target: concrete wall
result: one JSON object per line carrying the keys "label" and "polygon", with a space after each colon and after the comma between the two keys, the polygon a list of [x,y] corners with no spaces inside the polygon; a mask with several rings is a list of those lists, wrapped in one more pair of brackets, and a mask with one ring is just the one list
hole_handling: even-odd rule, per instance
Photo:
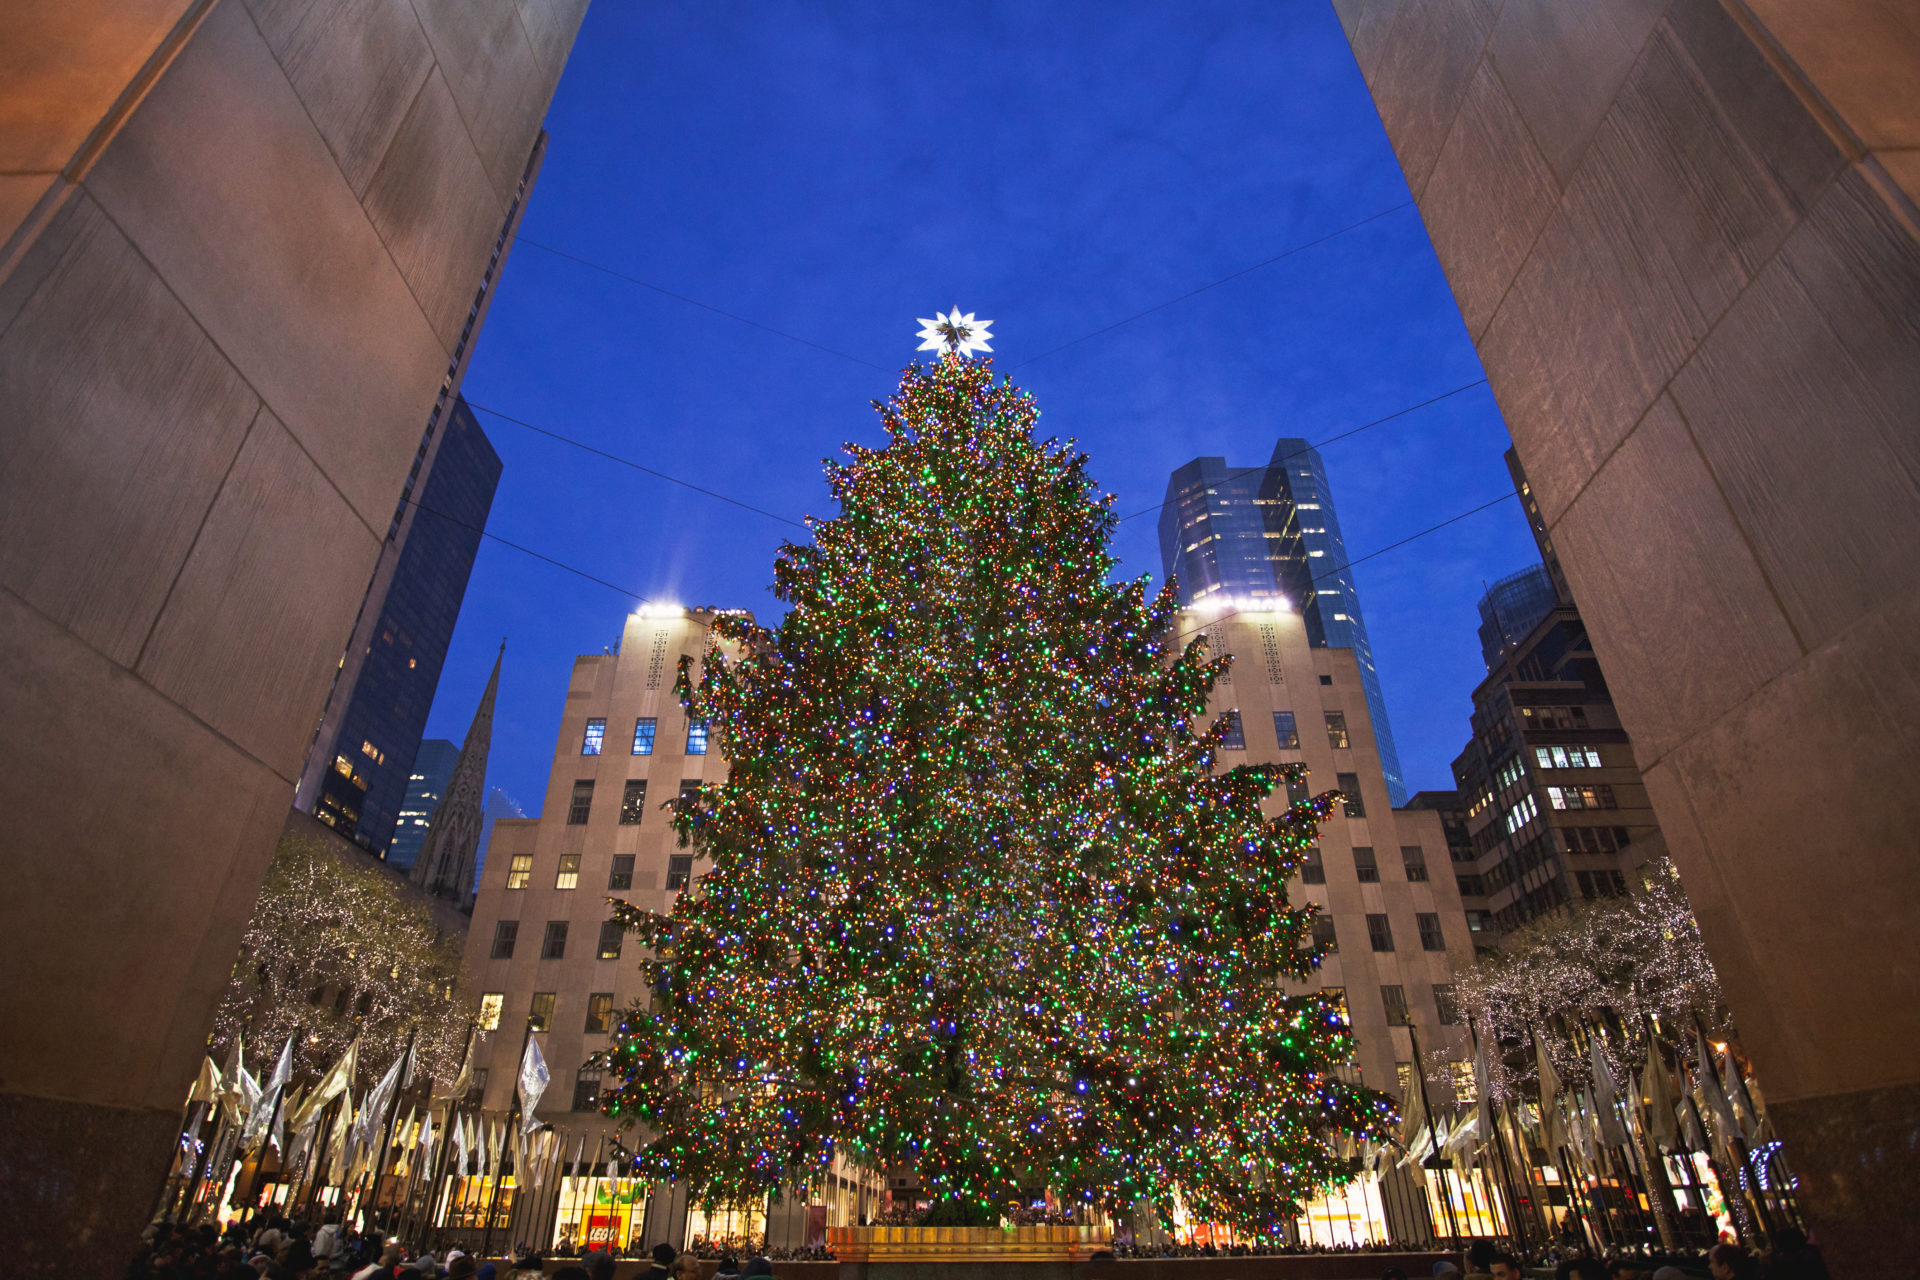
{"label": "concrete wall", "polygon": [[1501,405],[1643,765],[1655,806],[1837,1274],[1913,1274],[1913,1182],[1920,1170],[1920,831],[1920,297],[1920,15],[1911,4],[1767,0],[1334,0]]}
{"label": "concrete wall", "polygon": [[21,0],[0,16],[0,682],[0,858],[11,890],[0,899],[8,959],[0,991],[0,1232],[15,1243],[12,1274],[100,1274],[119,1266],[152,1198],[220,989],[289,803],[303,753],[483,270],[584,10],[585,0]]}

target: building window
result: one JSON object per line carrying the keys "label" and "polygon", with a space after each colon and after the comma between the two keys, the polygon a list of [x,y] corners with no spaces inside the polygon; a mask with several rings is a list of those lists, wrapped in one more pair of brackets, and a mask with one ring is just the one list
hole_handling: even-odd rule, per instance
{"label": "building window", "polygon": [[1375,952],[1391,952],[1395,950],[1390,924],[1386,914],[1371,914],[1366,915],[1371,949]]}
{"label": "building window", "polygon": [[1456,882],[1458,890],[1463,897],[1478,897],[1485,896],[1487,891],[1483,877],[1477,873],[1456,873]]}
{"label": "building window", "polygon": [[619,820],[619,825],[638,825],[642,822],[648,787],[647,781],[643,779],[628,779],[624,783]]}
{"label": "building window", "polygon": [[681,781],[678,798],[678,807],[680,812],[687,812],[699,800],[702,783],[697,779],[690,779]]}
{"label": "building window", "polygon": [[599,1096],[602,1074],[599,1070],[583,1066],[577,1071],[572,1105],[572,1109],[577,1112],[599,1110]]}
{"label": "building window", "polygon": [[1296,805],[1308,801],[1310,797],[1309,789],[1304,770],[1298,776],[1288,775],[1286,781],[1286,790],[1289,805]]}
{"label": "building window", "polygon": [[549,1030],[551,1026],[555,1002],[555,992],[536,992],[532,995],[529,1011],[529,1021],[533,1030],[540,1031]]}
{"label": "building window", "polygon": [[1337,932],[1333,918],[1323,915],[1316,915],[1312,922],[1312,941],[1315,948],[1326,954],[1335,954],[1338,950]]}
{"label": "building window", "polygon": [[587,1033],[606,1033],[612,1030],[612,1022],[614,997],[612,993],[591,993],[588,998],[586,1019],[583,1030]]}
{"label": "building window", "polygon": [[585,825],[588,820],[592,802],[594,787],[594,780],[577,780],[573,785],[567,819],[568,825]]}
{"label": "building window", "polygon": [[560,854],[555,886],[556,890],[571,890],[577,888],[581,855],[577,853]]}
{"label": "building window", "polygon": [[582,756],[596,756],[601,754],[605,734],[606,722],[604,718],[591,718],[586,721],[581,752]]}
{"label": "building window", "polygon": [[482,993],[479,1006],[478,1025],[480,1030],[489,1031],[497,1030],[499,1026],[504,1004],[504,993],[498,992]]}
{"label": "building window", "polygon": [[532,862],[532,855],[512,855],[510,862],[506,885],[508,890],[523,889],[529,887]]}
{"label": "building window", "polygon": [[1542,768],[1603,768],[1598,751],[1590,748],[1556,746],[1550,747],[1542,746],[1534,748],[1537,764]]}
{"label": "building window", "polygon": [[1557,810],[1612,809],[1618,807],[1613,789],[1610,785],[1571,787],[1547,787],[1550,805]]}
{"label": "building window", "polygon": [[676,854],[670,856],[666,882],[666,888],[670,891],[684,890],[688,887],[691,877],[693,857],[689,854]]}
{"label": "building window", "polygon": [[1245,735],[1238,709],[1229,709],[1223,713],[1222,718],[1225,726],[1221,739],[1221,748],[1228,750],[1245,750]]}
{"label": "building window", "polygon": [[635,859],[633,855],[615,855],[612,860],[612,868],[609,876],[608,889],[615,891],[630,891],[632,886],[633,868]]}
{"label": "building window", "polygon": [[632,754],[638,756],[653,754],[657,722],[656,717],[639,717],[636,721],[632,749]]}
{"label": "building window", "polygon": [[517,938],[518,921],[497,920],[491,951],[491,959],[512,959]]}
{"label": "building window", "polygon": [[625,929],[618,921],[608,920],[601,923],[598,947],[598,958],[602,960],[618,959],[621,954]]}
{"label": "building window", "polygon": [[1331,675],[1325,674],[1321,674],[1318,678],[1320,686],[1330,686],[1334,683]]}
{"label": "building window", "polygon": [[1488,932],[1492,926],[1492,922],[1489,912],[1482,910],[1467,910],[1465,914],[1468,922],[1470,932]]}
{"label": "building window", "polygon": [[564,958],[568,932],[568,920],[547,921],[541,959],[546,960]]}
{"label": "building window", "polygon": [[1423,950],[1431,952],[1441,952],[1446,949],[1442,933],[1440,919],[1437,913],[1417,913],[1416,919]]}
{"label": "building window", "polygon": [[1303,853],[1301,863],[1301,879],[1304,884],[1326,884],[1325,871],[1321,851],[1318,847],[1311,847]]}
{"label": "building window", "polygon": [[468,1102],[477,1107],[484,1097],[489,1073],[489,1068],[477,1068],[473,1071],[466,1097]]}
{"label": "building window", "polygon": [[687,730],[685,755],[707,755],[708,745],[708,721],[702,720],[689,720]]}
{"label": "building window", "polygon": [[[1537,804],[1533,793],[1529,792],[1521,798],[1519,802],[1506,811],[1503,820],[1507,834],[1514,834],[1537,816],[1538,812]],[[1550,793],[1557,791],[1557,788],[1548,788]]]}
{"label": "building window", "polygon": [[1374,850],[1371,846],[1354,846],[1353,853],[1357,877],[1361,883],[1377,883],[1380,878]]}
{"label": "building window", "polygon": [[1340,1026],[1344,1027],[1350,1025],[1350,1017],[1348,1012],[1344,987],[1335,986],[1321,988],[1319,995],[1329,1005]]}
{"label": "building window", "polygon": [[1361,796],[1359,780],[1357,773],[1337,773],[1337,788],[1344,796],[1345,815],[1350,818],[1362,818],[1366,817],[1364,803]]}
{"label": "building window", "polygon": [[1401,854],[1407,880],[1411,882],[1424,882],[1429,879],[1423,849],[1419,846],[1401,846]]}
{"label": "building window", "polygon": [[1299,749],[1299,740],[1294,713],[1290,711],[1275,711],[1272,716],[1278,746],[1282,749]]}
{"label": "building window", "polygon": [[1344,712],[1338,711],[1325,712],[1325,720],[1330,748],[1338,749],[1348,749],[1350,742]]}
{"label": "building window", "polygon": [[1458,1025],[1460,1020],[1459,1012],[1454,983],[1436,983],[1432,987],[1439,1024],[1446,1026]]}
{"label": "building window", "polygon": [[1387,1022],[1391,1026],[1410,1026],[1410,1020],[1404,986],[1399,984],[1383,984],[1380,989]]}

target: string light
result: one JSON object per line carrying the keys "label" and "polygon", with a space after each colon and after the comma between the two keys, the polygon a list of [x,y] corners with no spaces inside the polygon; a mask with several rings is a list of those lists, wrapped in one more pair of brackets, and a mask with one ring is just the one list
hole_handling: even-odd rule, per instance
{"label": "string light", "polygon": [[1340,1079],[1353,1037],[1336,1000],[1281,990],[1316,967],[1311,908],[1290,906],[1286,889],[1340,793],[1328,792],[1268,817],[1261,804],[1304,766],[1268,764],[1213,771],[1226,719],[1206,720],[1207,696],[1228,663],[1174,639],[1175,593],[1109,580],[1114,514],[1071,442],[1034,441],[1034,401],[981,362],[952,355],[910,369],[880,413],[889,443],[828,467],[839,518],[813,522],[811,544],[784,546],[775,567],[776,592],[792,606],[776,631],[721,617],[698,677],[684,658],[676,689],[731,763],[727,779],[673,804],[676,829],[713,866],[663,915],[614,903],[615,916],[652,951],[642,966],[651,997],[629,1009],[598,1063],[611,1077],[603,1109],[635,1134],[633,1157],[642,1176],[681,1183],[707,1203],[739,1202],[816,1178],[838,1155],[867,1170],[910,1163],[935,1196],[1002,1206],[1047,1187],[1064,1200],[1114,1207],[1144,1201],[1263,1231],[1350,1175],[1331,1149],[1339,1134],[1384,1141],[1398,1122],[1391,1098]]}

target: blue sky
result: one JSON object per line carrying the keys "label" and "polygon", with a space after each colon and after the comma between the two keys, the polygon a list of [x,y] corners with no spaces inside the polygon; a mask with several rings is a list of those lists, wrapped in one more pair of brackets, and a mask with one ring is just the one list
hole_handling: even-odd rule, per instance
{"label": "blue sky", "polygon": [[[523,245],[512,254],[465,384],[467,398],[779,513],[830,515],[820,463],[846,441],[879,438],[869,401],[888,394],[913,353],[915,318],[955,304],[995,321],[997,365],[1035,393],[1046,433],[1078,439],[1123,514],[1159,502],[1169,470],[1202,453],[1259,465],[1280,435],[1319,440],[1482,377],[1416,209],[1400,208],[1346,234],[1018,369],[1021,361],[1410,199],[1331,7],[1323,1],[966,5],[598,2],[591,8],[547,119],[551,146],[521,232],[529,238],[880,366],[841,359]],[[489,531],[651,596],[772,611],[771,559],[791,528],[480,415],[505,464]],[[1510,501],[1355,569],[1409,789],[1447,786],[1481,666],[1474,606],[1483,584],[1536,557],[1517,504]],[[502,635],[507,638],[489,781],[538,811],[572,659],[616,640],[629,600],[490,541],[482,545],[428,732],[459,739]],[[1501,459],[1508,435],[1484,385],[1324,450],[1350,553],[1361,556],[1510,489]],[[1153,517],[1123,523],[1115,543],[1123,574],[1161,576]]]}

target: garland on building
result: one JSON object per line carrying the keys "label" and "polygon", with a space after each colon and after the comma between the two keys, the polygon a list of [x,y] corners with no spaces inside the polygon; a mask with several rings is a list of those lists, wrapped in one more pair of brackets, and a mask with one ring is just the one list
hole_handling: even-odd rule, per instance
{"label": "garland on building", "polygon": [[1338,1079],[1353,1042],[1336,1002],[1280,990],[1316,966],[1309,909],[1289,905],[1286,889],[1337,791],[1265,815],[1261,803],[1302,765],[1214,768],[1225,720],[1206,717],[1208,694],[1228,661],[1176,640],[1171,585],[1149,600],[1144,580],[1110,583],[1113,514],[1072,446],[1033,440],[1034,402],[953,342],[933,365],[913,365],[880,413],[890,443],[828,468],[839,518],[814,522],[812,543],[782,548],[775,590],[792,608],[776,631],[722,617],[699,679],[683,660],[679,692],[731,763],[728,780],[675,805],[678,830],[713,865],[665,916],[615,905],[618,916],[652,951],[643,967],[653,995],[627,1013],[603,1060],[613,1081],[603,1108],[630,1127],[639,1172],[684,1183],[706,1201],[742,1200],[811,1180],[838,1155],[868,1169],[910,1165],[933,1195],[988,1207],[1047,1190],[1072,1203],[1184,1205],[1195,1216],[1264,1230],[1349,1171],[1331,1152],[1343,1135],[1385,1139],[1395,1118],[1391,1099]]}

